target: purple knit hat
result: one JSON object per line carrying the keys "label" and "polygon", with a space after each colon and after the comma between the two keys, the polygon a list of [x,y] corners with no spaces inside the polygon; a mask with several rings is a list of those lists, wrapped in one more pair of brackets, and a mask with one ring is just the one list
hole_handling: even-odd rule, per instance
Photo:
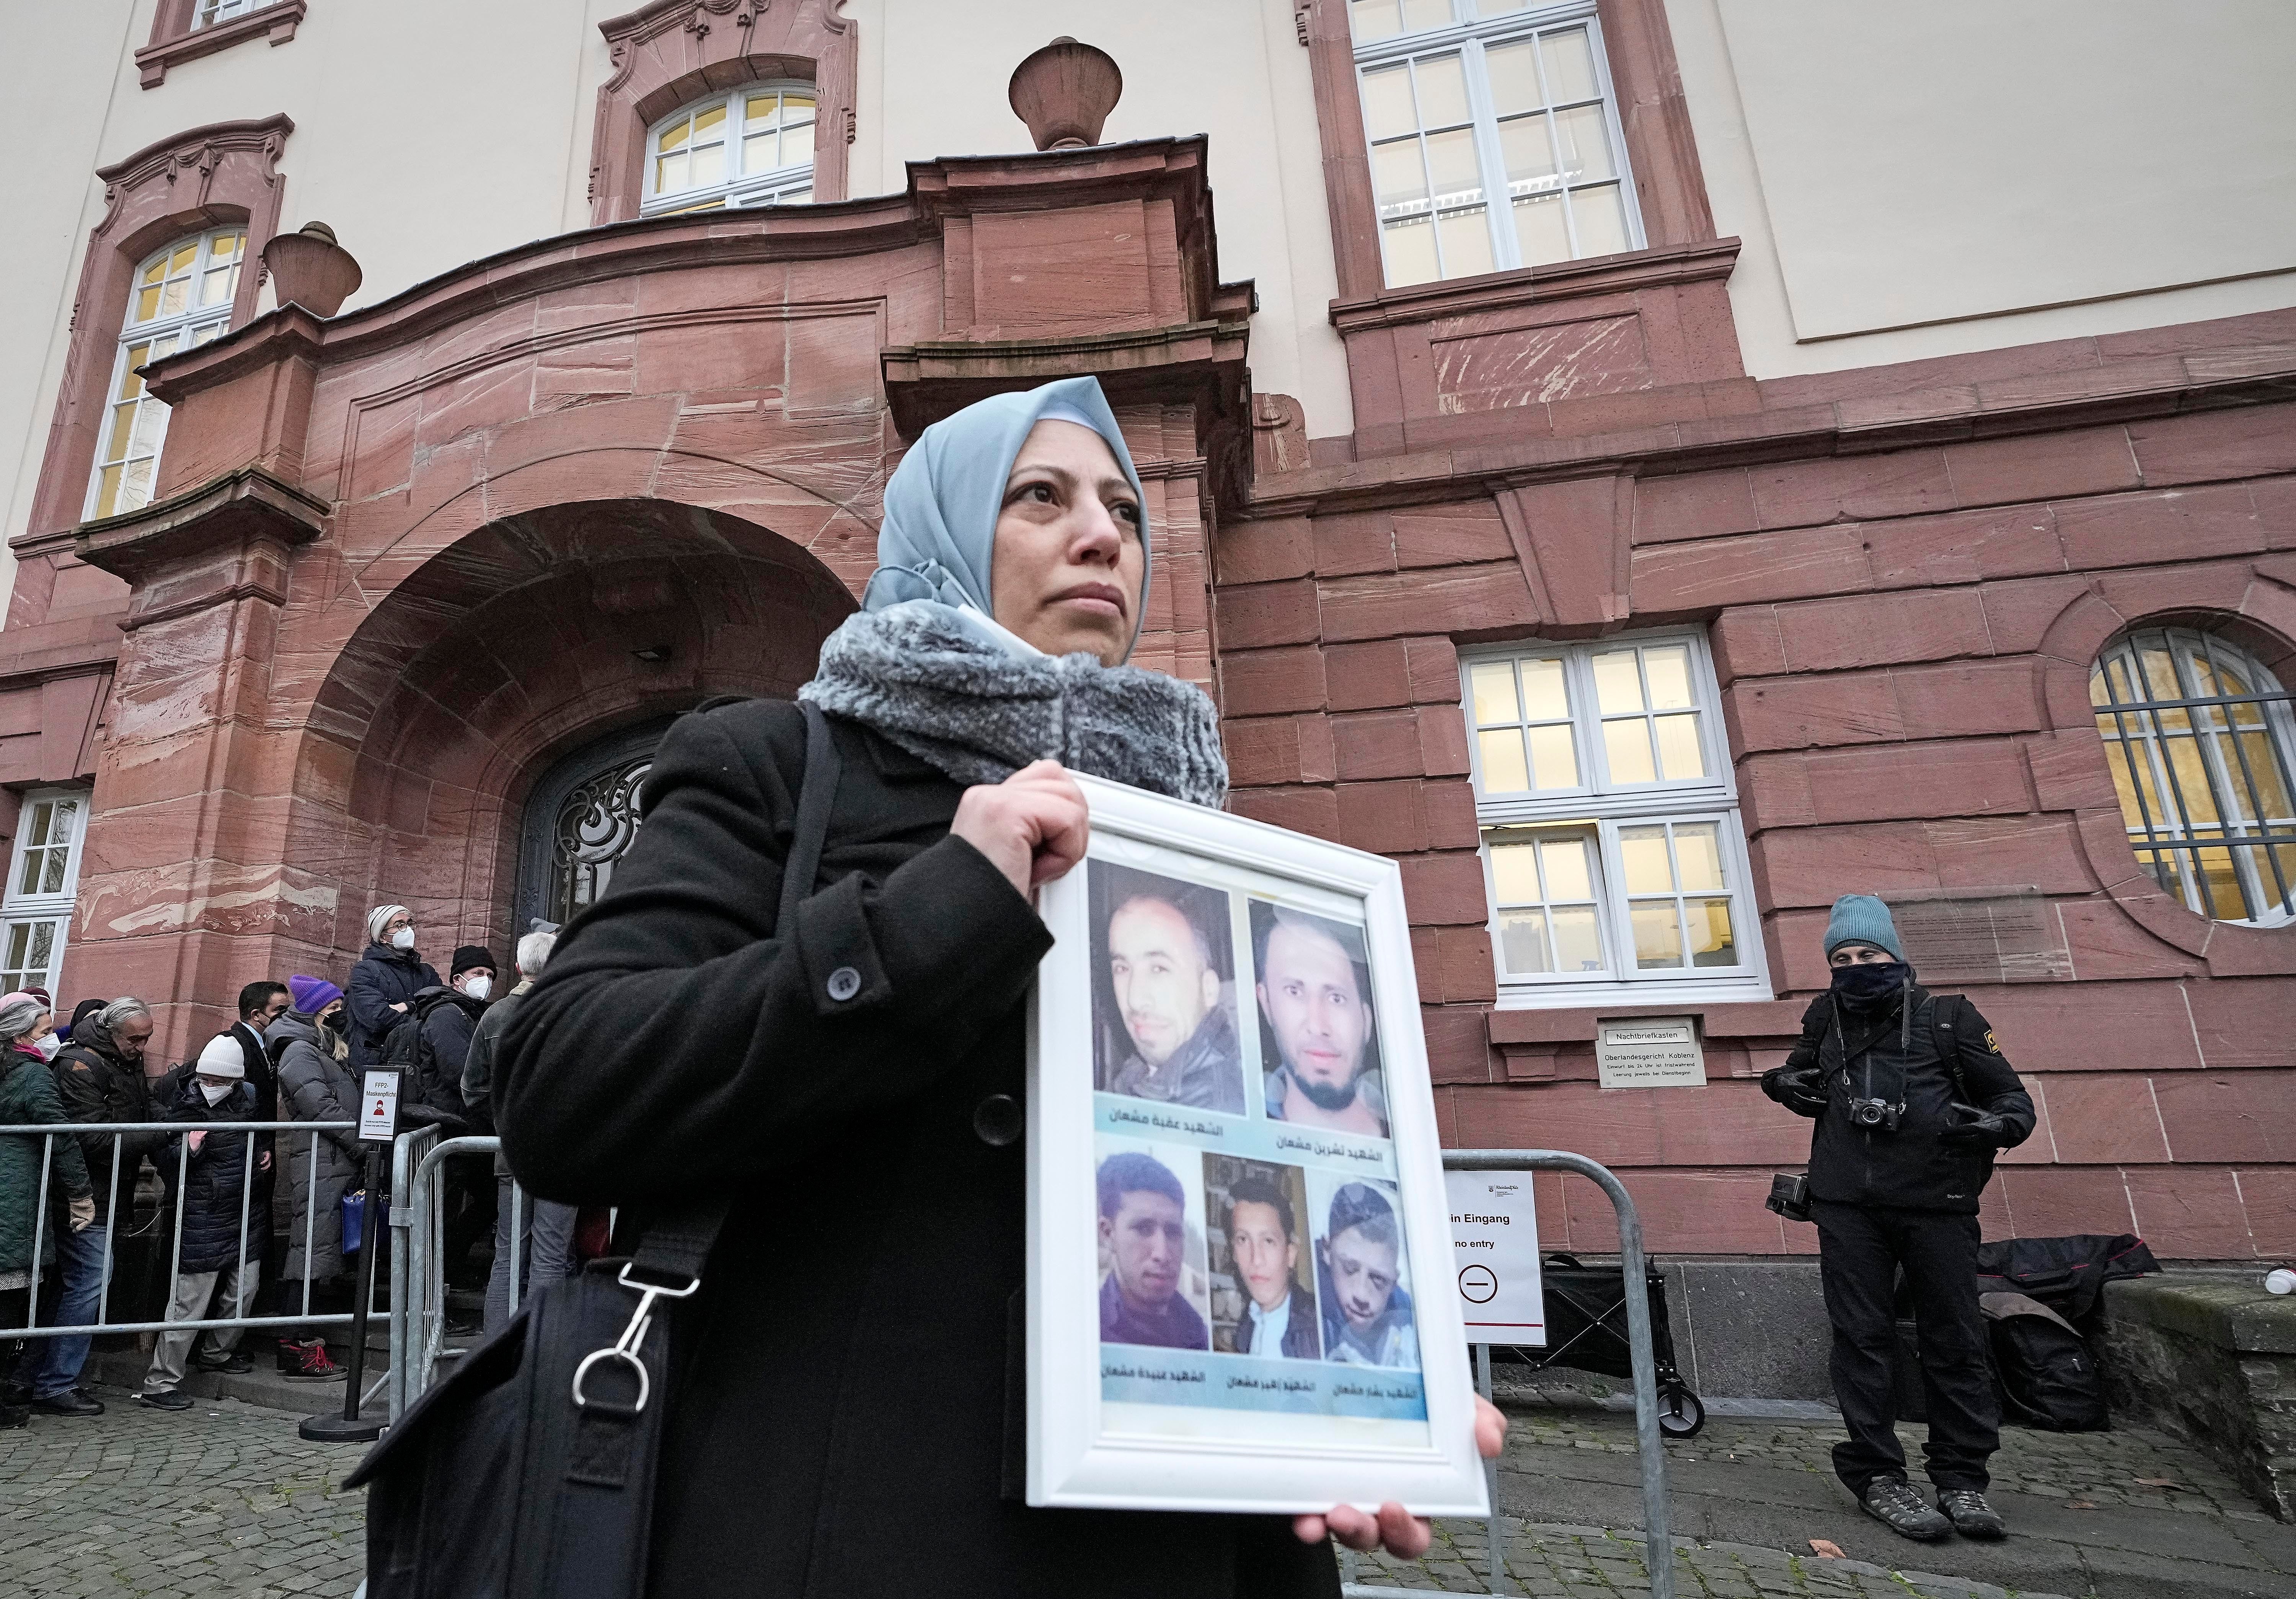
{"label": "purple knit hat", "polygon": [[294,1010],[301,1015],[311,1016],[344,995],[341,988],[326,979],[299,974],[290,976],[287,983]]}

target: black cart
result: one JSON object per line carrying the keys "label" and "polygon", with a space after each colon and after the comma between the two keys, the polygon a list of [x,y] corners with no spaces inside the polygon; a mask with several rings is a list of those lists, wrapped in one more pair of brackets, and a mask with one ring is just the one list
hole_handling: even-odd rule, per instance
{"label": "black cart", "polygon": [[[1554,1252],[1542,1256],[1542,1276],[1547,1342],[1544,1349],[1495,1345],[1494,1358],[1511,1358],[1536,1372],[1559,1366],[1632,1380],[1633,1371],[1625,1311],[1626,1297],[1621,1267],[1587,1267],[1570,1253]],[[1665,1279],[1653,1262],[1645,1273],[1652,1333],[1659,1426],[1667,1437],[1686,1439],[1698,1434],[1706,1421],[1704,1406],[1677,1368],[1666,1303]]]}

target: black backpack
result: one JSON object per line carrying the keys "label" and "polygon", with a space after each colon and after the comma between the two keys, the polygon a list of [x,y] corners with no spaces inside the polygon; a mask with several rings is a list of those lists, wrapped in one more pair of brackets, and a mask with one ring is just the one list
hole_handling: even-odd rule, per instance
{"label": "black backpack", "polygon": [[[346,1480],[345,1489],[367,1487],[366,1589],[369,1599],[634,1599],[644,1588],[657,1456],[687,1334],[680,1307],[698,1288],[732,1196],[718,1193],[645,1217],[633,1256],[589,1261],[579,1275],[537,1287],[514,1316],[403,1414]],[[840,766],[824,717],[806,703],[807,761],[775,926],[788,930],[816,879]]]}
{"label": "black backpack", "polygon": [[2053,1431],[2108,1431],[2110,1424],[2100,1370],[2080,1336],[2062,1316],[2026,1295],[2003,1292],[1980,1295],[1980,1305],[1988,1321],[1996,1378],[2005,1418]]}
{"label": "black backpack", "polygon": [[436,1048],[423,1026],[430,1015],[442,1005],[463,1003],[460,996],[450,990],[418,997],[410,1004],[408,1012],[386,1032],[378,1065],[399,1069],[405,1072],[403,1095],[430,1107],[456,1114],[462,1112],[458,1081],[451,1096],[443,1092],[440,1067]]}

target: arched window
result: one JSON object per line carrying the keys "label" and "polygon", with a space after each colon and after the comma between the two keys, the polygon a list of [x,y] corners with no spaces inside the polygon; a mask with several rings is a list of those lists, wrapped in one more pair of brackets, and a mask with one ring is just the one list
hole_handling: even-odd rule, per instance
{"label": "arched window", "polygon": [[2214,920],[2276,926],[2296,916],[2296,729],[2288,693],[2262,662],[2223,636],[2189,627],[2133,629],[2103,651],[2091,679],[2091,694],[2132,846],[2140,864],[2192,909]]}
{"label": "arched window", "polygon": [[808,202],[812,198],[816,99],[811,84],[753,85],[685,107],[658,125],[649,133],[644,215],[658,215],[734,207]]}
{"label": "arched window", "polygon": [[136,274],[117,355],[85,513],[90,521],[136,510],[150,502],[167,424],[168,407],[145,391],[140,369],[150,361],[210,341],[228,328],[247,237],[243,227],[218,228],[177,242],[147,258]]}

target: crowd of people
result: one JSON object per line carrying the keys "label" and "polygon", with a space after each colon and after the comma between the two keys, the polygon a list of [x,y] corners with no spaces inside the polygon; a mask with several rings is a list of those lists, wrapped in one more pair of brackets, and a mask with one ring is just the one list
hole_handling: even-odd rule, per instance
{"label": "crowd of people", "polygon": [[[157,1320],[190,1324],[273,1318],[278,1372],[293,1381],[340,1379],[320,1328],[276,1319],[348,1309],[357,1254],[346,1252],[345,1208],[363,1180],[363,1152],[354,1129],[363,1067],[399,1067],[408,1118],[453,1133],[494,1134],[491,1059],[504,1024],[551,954],[556,931],[541,922],[516,944],[515,984],[497,996],[498,962],[483,945],[456,947],[445,978],[417,952],[418,929],[407,906],[384,904],[366,917],[367,946],[341,984],[310,973],[250,982],[237,993],[235,1020],[184,1062],[159,1070],[147,1057],[156,1024],[152,1004],[135,996],[81,1000],[62,1021],[51,994],[37,988],[0,995],[0,1126],[126,1129],[0,1136],[0,1427],[24,1427],[34,1417],[92,1419],[105,1410],[84,1384],[91,1333],[20,1336],[23,1330]],[[521,1287],[573,1269],[574,1210],[541,1201],[520,1208],[521,1248],[511,1249],[508,1168],[482,1154],[447,1159],[443,1200],[446,1267],[449,1286],[484,1290],[488,1330],[509,1316],[511,1257],[520,1256]],[[242,1374],[254,1368],[241,1324],[165,1330],[156,1336],[135,1400],[163,1412],[191,1407],[181,1385],[190,1369]],[[121,1308],[120,1265],[144,1238],[174,1267],[163,1303],[131,1316]],[[492,1261],[476,1246],[493,1235]]]}

